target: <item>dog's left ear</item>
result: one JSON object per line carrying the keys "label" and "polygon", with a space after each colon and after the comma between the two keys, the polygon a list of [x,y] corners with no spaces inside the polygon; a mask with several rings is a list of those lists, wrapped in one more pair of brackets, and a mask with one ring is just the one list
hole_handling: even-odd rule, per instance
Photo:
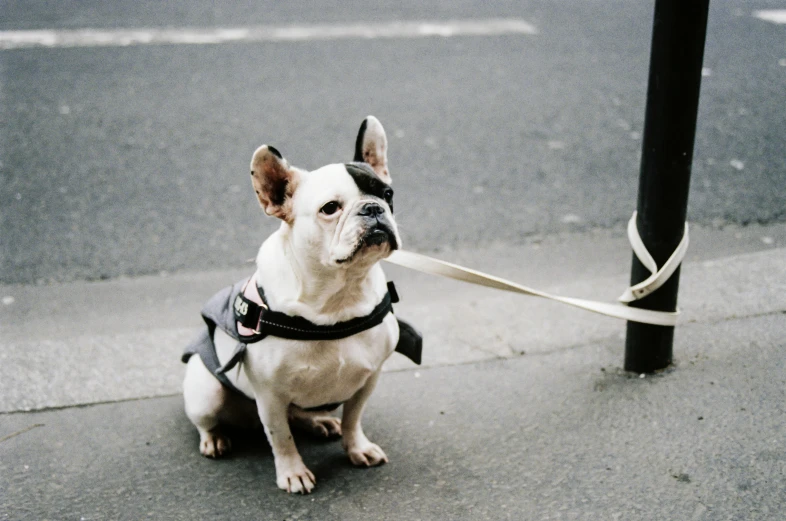
{"label": "dog's left ear", "polygon": [[354,161],[363,162],[368,163],[380,178],[387,184],[391,184],[391,178],[388,171],[387,160],[387,139],[384,129],[378,119],[370,114],[362,123],[356,141]]}
{"label": "dog's left ear", "polygon": [[291,223],[292,214],[291,197],[295,190],[298,178],[297,173],[288,163],[277,149],[268,145],[262,145],[253,154],[250,167],[252,183],[261,206],[267,215],[274,216]]}

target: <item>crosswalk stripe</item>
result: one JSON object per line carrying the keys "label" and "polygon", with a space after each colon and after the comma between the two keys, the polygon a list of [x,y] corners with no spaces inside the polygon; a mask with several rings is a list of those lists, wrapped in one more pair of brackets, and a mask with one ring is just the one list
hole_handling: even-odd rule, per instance
{"label": "crosswalk stripe", "polygon": [[778,24],[786,24],[786,10],[757,10],[759,11],[754,11],[753,16],[762,20]]}
{"label": "crosswalk stripe", "polygon": [[341,39],[412,38],[434,37],[483,36],[513,34],[532,35],[537,34],[537,28],[522,19],[506,18],[502,19],[443,21],[406,21],[371,23],[302,25],[292,26],[260,26],[225,28],[162,28],[46,30],[0,31],[0,50],[27,48],[113,47],[168,44],[173,45],[182,44],[201,45],[240,42],[288,42]]}

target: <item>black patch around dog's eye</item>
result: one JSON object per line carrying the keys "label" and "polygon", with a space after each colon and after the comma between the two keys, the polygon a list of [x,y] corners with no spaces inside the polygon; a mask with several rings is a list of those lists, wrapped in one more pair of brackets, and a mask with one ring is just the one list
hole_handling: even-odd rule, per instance
{"label": "black patch around dog's eye", "polygon": [[274,155],[280,159],[284,159],[282,155],[275,147],[268,145],[268,150],[274,154]]}
{"label": "black patch around dog's eye", "polygon": [[367,119],[364,119],[359,130],[356,141],[355,148],[355,153],[353,161],[358,162],[364,161],[363,152],[363,146],[364,136],[366,131],[367,125]]}
{"label": "black patch around dog's eye", "polygon": [[386,183],[382,181],[367,163],[357,162],[346,163],[345,167],[362,193],[374,196],[386,201],[390,207],[393,212],[392,197],[393,199],[393,189]]}

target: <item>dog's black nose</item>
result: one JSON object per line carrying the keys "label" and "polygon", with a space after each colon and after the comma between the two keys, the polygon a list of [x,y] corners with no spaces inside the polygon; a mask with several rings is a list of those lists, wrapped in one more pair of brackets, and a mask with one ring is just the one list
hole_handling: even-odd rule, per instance
{"label": "dog's black nose", "polygon": [[366,217],[376,217],[384,213],[384,208],[376,202],[370,202],[363,205],[363,206],[358,213],[358,215]]}

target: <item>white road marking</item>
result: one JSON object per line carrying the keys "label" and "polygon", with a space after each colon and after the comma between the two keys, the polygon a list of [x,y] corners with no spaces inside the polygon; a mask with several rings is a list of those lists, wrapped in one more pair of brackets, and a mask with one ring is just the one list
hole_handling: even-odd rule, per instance
{"label": "white road marking", "polygon": [[18,31],[0,31],[0,50],[27,48],[96,47],[174,44],[190,44],[199,45],[238,42],[285,42],[342,39],[408,38],[469,36],[483,36],[512,34],[535,35],[538,31],[532,24],[520,19],[509,18],[504,19],[470,20],[438,22],[418,21],[375,23],[361,23],[338,25],[262,26],[228,28],[160,28],[114,29],[40,30]]}
{"label": "white road marking", "polygon": [[786,10],[758,10],[753,12],[753,16],[762,20],[778,24],[786,24]]}

